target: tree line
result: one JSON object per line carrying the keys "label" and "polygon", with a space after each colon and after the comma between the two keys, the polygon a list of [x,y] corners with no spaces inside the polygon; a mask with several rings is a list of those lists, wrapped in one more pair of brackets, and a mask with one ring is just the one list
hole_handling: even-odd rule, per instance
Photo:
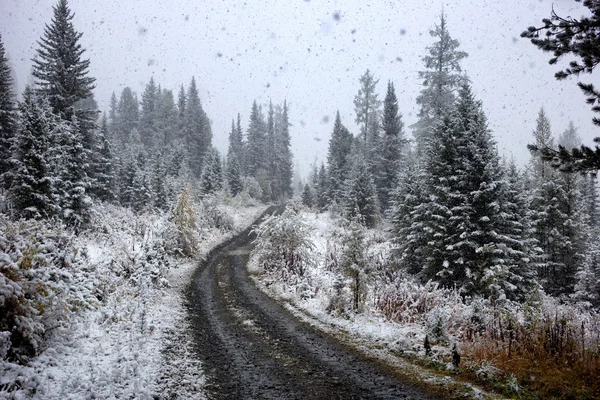
{"label": "tree line", "polygon": [[[467,75],[461,69],[461,60],[468,56],[449,32],[446,19],[443,14],[430,34],[435,40],[423,58],[425,69],[418,74],[423,81],[423,88],[416,100],[420,108],[417,122],[412,127],[414,140],[411,144],[406,137],[393,82],[388,82],[384,101],[379,100],[376,87],[378,81],[368,69],[359,79],[359,91],[354,100],[356,120],[360,130],[355,136],[343,125],[338,111],[329,144],[327,163],[314,168],[302,194],[302,203],[319,210],[329,209],[370,228],[381,223],[392,233],[394,270],[408,272],[424,282],[435,281],[449,288],[456,288],[465,296],[483,296],[498,301],[505,299],[524,301],[532,298],[539,288],[552,295],[588,301],[600,306],[600,268],[598,256],[598,218],[596,182],[593,175],[577,175],[554,169],[551,161],[534,151],[526,168],[519,169],[513,161],[500,156],[481,103],[474,94]],[[531,139],[539,148],[554,148],[558,144],[569,150],[582,145],[573,122],[557,139],[553,134],[546,112],[541,108]]]}
{"label": "tree line", "polygon": [[113,92],[110,100],[108,113],[101,113],[94,98],[95,79],[89,76],[90,61],[84,58],[85,51],[79,42],[82,34],[76,31],[72,21],[74,16],[65,0],[59,0],[55,7],[52,20],[46,27],[33,60],[34,85],[26,88],[20,102],[16,103],[10,71],[3,44],[0,37],[0,180],[7,199],[4,209],[16,217],[41,219],[57,218],[74,227],[84,226],[89,222],[91,205],[96,201],[113,202],[140,212],[149,208],[168,211],[178,193],[189,183],[203,197],[220,191],[234,197],[243,192],[262,201],[277,201],[291,197],[292,164],[287,101],[282,106],[269,103],[266,119],[262,107],[254,102],[246,136],[242,129],[238,113],[237,125],[233,124],[227,156],[223,157],[212,144],[213,133],[210,120],[203,107],[195,78],[185,87],[181,86],[177,95],[151,78],[139,99],[131,87],[125,87],[118,96]]}

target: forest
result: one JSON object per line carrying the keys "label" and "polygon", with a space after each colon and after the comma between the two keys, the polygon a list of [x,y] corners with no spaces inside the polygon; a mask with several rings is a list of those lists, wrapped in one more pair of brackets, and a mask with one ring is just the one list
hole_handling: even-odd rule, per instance
{"label": "forest", "polygon": [[[46,397],[91,389],[104,394],[145,397],[161,391],[186,396],[172,375],[141,389],[158,374],[150,362],[133,361],[112,384],[76,372],[88,386],[62,380],[61,392],[43,372],[58,361],[50,350],[72,332],[85,332],[93,318],[100,332],[110,323],[122,328],[128,312],[141,337],[163,331],[148,354],[163,354],[165,374],[174,374],[168,356],[188,360],[178,373],[194,383],[190,355],[172,354],[162,348],[170,341],[187,339],[169,331],[168,323],[186,327],[181,298],[177,297],[177,321],[156,322],[170,312],[160,309],[163,293],[179,291],[195,262],[219,241],[238,231],[269,204],[285,204],[287,209],[253,229],[258,236],[249,267],[260,289],[310,316],[355,333],[358,341],[371,340],[363,330],[374,320],[403,339],[382,339],[387,353],[399,353],[421,368],[474,384],[503,396],[525,398],[594,398],[600,394],[600,385],[595,379],[600,371],[600,219],[595,165],[576,163],[594,153],[583,145],[574,121],[558,131],[551,127],[546,109],[540,107],[530,138],[531,157],[525,166],[500,154],[475,87],[460,65],[468,55],[451,33],[443,12],[431,31],[431,43],[421,61],[418,122],[406,127],[394,82],[382,82],[368,69],[359,77],[353,109],[359,132],[350,132],[337,111],[325,161],[314,163],[305,179],[295,172],[288,101],[249,104],[250,119],[243,122],[238,110],[226,110],[232,117],[226,153],[214,147],[211,120],[203,108],[195,76],[179,88],[165,88],[151,76],[140,96],[130,86],[112,93],[107,111],[99,110],[94,95],[95,82],[67,0],[58,0],[32,60],[33,84],[18,97],[0,36],[0,399],[19,394]],[[90,370],[103,374],[87,354]],[[582,85],[585,92],[594,99],[594,87]],[[179,268],[181,282],[170,280]],[[523,35],[536,40],[532,28]]]}

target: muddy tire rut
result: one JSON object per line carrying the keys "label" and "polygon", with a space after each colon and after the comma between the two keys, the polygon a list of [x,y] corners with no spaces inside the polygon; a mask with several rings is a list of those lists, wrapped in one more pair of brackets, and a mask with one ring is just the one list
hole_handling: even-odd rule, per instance
{"label": "muddy tire rut", "polygon": [[[397,379],[390,371],[379,365],[375,365],[330,337],[301,322],[282,306],[258,290],[249,277],[246,267],[254,238],[248,229],[215,249],[197,269],[187,290],[187,299],[197,354],[203,364],[206,376],[206,395],[210,399],[427,399],[431,397]],[[275,212],[282,212],[281,207],[271,207],[257,222],[266,215]]]}

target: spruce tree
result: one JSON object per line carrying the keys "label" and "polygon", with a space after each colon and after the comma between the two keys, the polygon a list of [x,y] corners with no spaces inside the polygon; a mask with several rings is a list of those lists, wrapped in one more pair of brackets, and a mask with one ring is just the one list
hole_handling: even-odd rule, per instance
{"label": "spruce tree", "polygon": [[368,132],[374,121],[373,120],[377,118],[377,114],[381,105],[381,101],[377,99],[376,86],[379,80],[374,78],[368,68],[365,73],[359,78],[360,88],[358,93],[355,97],[354,102],[356,117],[356,123],[361,126],[361,133],[364,139],[365,143],[367,142]]}
{"label": "spruce tree", "polygon": [[10,150],[11,144],[16,132],[16,113],[14,93],[12,93],[12,79],[10,73],[10,68],[5,53],[4,45],[0,35],[0,187],[8,188],[8,182],[5,176],[10,167],[11,152]]}
{"label": "spruce tree", "polygon": [[345,215],[349,220],[356,218],[364,225],[370,228],[375,226],[379,220],[379,208],[377,198],[377,194],[369,170],[368,164],[363,154],[357,153],[353,153],[350,175],[344,183],[343,204]]}
{"label": "spruce tree", "polygon": [[249,126],[247,133],[247,142],[246,165],[248,175],[256,177],[261,169],[265,171],[267,158],[265,152],[267,148],[266,144],[267,128],[261,108],[258,105],[256,101],[254,101],[252,107]]}
{"label": "spruce tree", "polygon": [[90,212],[91,200],[87,194],[92,183],[86,172],[88,168],[88,154],[83,146],[78,121],[75,117],[71,124],[63,122],[60,130],[56,133],[55,146],[53,150],[56,154],[55,175],[56,196],[61,208],[61,217],[68,225],[79,227],[88,223],[90,219]]}
{"label": "spruce tree", "polygon": [[98,141],[98,145],[94,175],[95,179],[91,192],[97,198],[103,201],[110,202],[114,201],[116,197],[114,188],[115,182],[112,147],[109,138],[110,133],[109,132],[106,114],[104,114],[102,119]]}
{"label": "spruce tree", "polygon": [[425,150],[432,128],[442,120],[443,116],[451,111],[455,98],[454,92],[465,78],[461,73],[460,61],[468,56],[466,52],[458,50],[460,43],[450,36],[445,15],[442,13],[439,25],[435,24],[435,29],[430,31],[430,35],[438,40],[432,46],[428,48],[429,54],[421,58],[425,65],[426,70],[419,72],[419,76],[423,81],[423,89],[417,98],[417,103],[420,107],[418,122],[413,126],[414,134],[417,144],[417,151],[422,154]]}
{"label": "spruce tree", "polygon": [[115,137],[121,145],[126,145],[130,143],[132,131],[138,128],[139,122],[139,104],[136,96],[129,87],[125,87],[122,91],[117,108],[115,130]]}
{"label": "spruce tree", "polygon": [[386,96],[384,103],[384,107],[382,125],[383,134],[381,140],[381,145],[379,146],[378,159],[374,173],[374,178],[378,191],[378,197],[382,211],[389,209],[391,191],[397,186],[397,180],[400,168],[403,147],[406,142],[404,138],[403,126],[393,83],[389,81]]}
{"label": "spruce tree", "polygon": [[229,189],[229,193],[234,197],[238,195],[243,189],[243,182],[240,165],[237,157],[234,152],[228,159],[226,172],[227,176],[227,185]]}
{"label": "spruce tree", "polygon": [[151,147],[154,143],[156,139],[156,112],[160,94],[154,81],[153,76],[147,85],[142,95],[141,103],[140,122],[139,126],[142,143],[147,147]]}
{"label": "spruce tree", "polygon": [[221,161],[221,157],[219,153],[216,149],[212,148],[206,156],[206,161],[203,170],[200,183],[201,185],[201,191],[203,195],[209,195],[223,188],[223,178]]}
{"label": "spruce tree", "polygon": [[292,154],[290,149],[291,145],[291,139],[289,131],[290,124],[288,115],[289,109],[286,101],[284,99],[283,109],[275,114],[275,138],[277,161],[276,172],[277,176],[278,194],[283,199],[292,197],[293,193],[292,185],[293,175],[293,165]]}
{"label": "spruce tree", "polygon": [[[557,171],[537,153],[532,153],[530,165],[532,188],[532,196],[530,202],[530,215],[535,231],[535,237],[543,252],[535,261],[539,277],[545,290],[552,295],[570,294],[574,292],[576,270],[582,262],[581,239],[573,224],[578,224],[581,218],[577,203],[577,176]],[[554,141],[549,121],[543,109],[541,109],[536,122],[536,128],[533,134],[537,146],[544,147],[554,147]]]}
{"label": "spruce tree", "polygon": [[[35,58],[32,72],[40,91],[47,97],[54,113],[58,115],[65,120],[70,120],[75,112],[75,103],[91,96],[94,88],[95,79],[88,76],[89,60],[82,59],[84,50],[79,42],[82,34],[76,31],[72,22],[74,16],[68,6],[67,0],[59,0],[57,5],[53,7],[54,14],[50,25],[46,25],[43,36],[38,43],[39,47]],[[78,113],[78,118],[82,120],[90,120],[91,115]]]}
{"label": "spruce tree", "polygon": [[328,198],[328,179],[326,170],[324,164],[322,163],[318,173],[317,178],[315,198],[315,204],[319,212],[325,211],[329,203]]}
{"label": "spruce tree", "polygon": [[329,180],[329,192],[328,197],[331,202],[341,203],[343,190],[343,185],[349,174],[349,156],[352,150],[353,137],[346,127],[342,124],[339,112],[338,110],[336,117],[332,134],[329,143],[327,162],[328,162]]}
{"label": "spruce tree", "polygon": [[305,184],[304,189],[302,195],[302,204],[308,208],[312,208],[314,204],[313,203],[313,193],[310,187],[307,182],[307,184]]}
{"label": "spruce tree", "polygon": [[11,147],[11,167],[9,173],[9,196],[16,212],[26,218],[47,218],[55,215],[60,211],[54,195],[52,168],[52,146],[51,137],[56,131],[59,122],[46,99],[37,95],[28,87],[23,94],[23,102],[19,104],[19,128]]}
{"label": "spruce tree", "polygon": [[212,135],[210,124],[207,116],[202,107],[200,100],[195,78],[192,78],[187,94],[185,105],[184,120],[184,128],[185,140],[188,150],[188,163],[192,172],[197,178],[201,177],[204,164],[204,158],[211,149]]}
{"label": "spruce tree", "polygon": [[153,206],[157,209],[162,211],[166,211],[169,209],[169,205],[166,182],[165,181],[165,172],[163,162],[163,158],[162,154],[157,154],[154,161],[153,166],[151,183],[152,191]]}

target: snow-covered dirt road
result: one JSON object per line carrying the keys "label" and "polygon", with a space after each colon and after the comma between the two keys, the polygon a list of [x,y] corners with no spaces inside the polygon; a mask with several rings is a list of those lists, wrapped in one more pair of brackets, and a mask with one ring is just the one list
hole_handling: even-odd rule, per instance
{"label": "snow-covered dirt road", "polygon": [[[206,375],[206,396],[211,399],[425,399],[430,397],[400,381],[384,366],[371,363],[337,341],[299,321],[280,305],[257,289],[249,278],[246,267],[254,236],[248,229],[219,247],[212,252],[205,263],[198,268],[188,289],[188,308],[191,315],[198,355],[202,361]],[[275,206],[266,212],[280,211]]]}

